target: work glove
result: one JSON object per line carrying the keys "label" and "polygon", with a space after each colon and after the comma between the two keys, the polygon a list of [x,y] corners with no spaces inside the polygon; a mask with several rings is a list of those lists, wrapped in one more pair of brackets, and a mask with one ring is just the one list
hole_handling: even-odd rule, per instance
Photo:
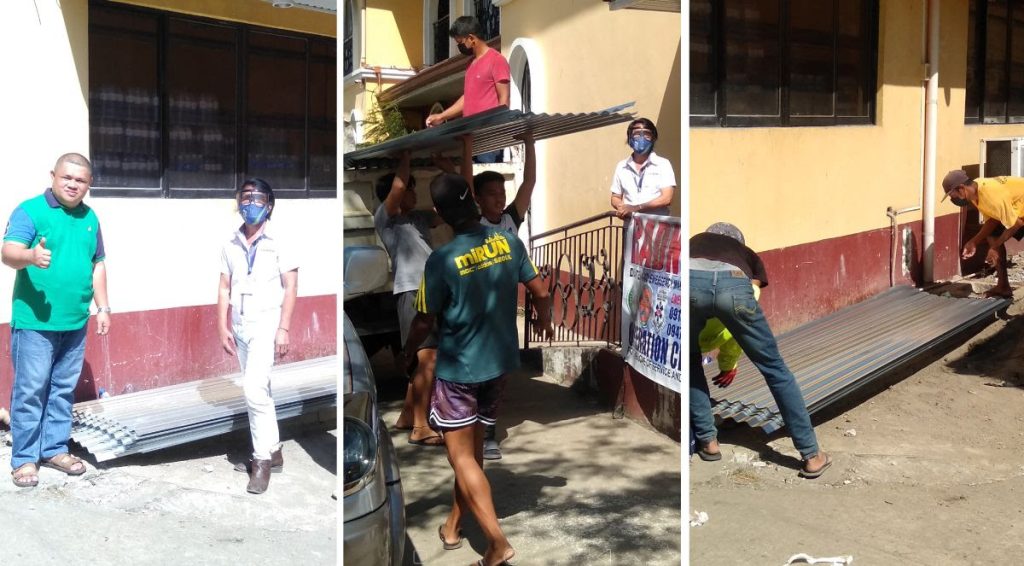
{"label": "work glove", "polygon": [[721,388],[728,387],[733,381],[737,373],[737,369],[734,369],[726,371],[722,371],[712,379],[712,383]]}

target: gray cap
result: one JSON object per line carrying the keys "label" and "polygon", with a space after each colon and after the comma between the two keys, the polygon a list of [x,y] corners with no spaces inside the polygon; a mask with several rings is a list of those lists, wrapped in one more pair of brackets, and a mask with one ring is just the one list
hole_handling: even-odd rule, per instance
{"label": "gray cap", "polygon": [[706,232],[730,237],[745,245],[745,239],[739,228],[732,224],[724,222],[716,222],[707,228]]}
{"label": "gray cap", "polygon": [[[949,192],[972,181],[965,171],[958,169],[947,173],[942,182],[942,186],[947,197]],[[946,197],[942,199],[944,201]]]}

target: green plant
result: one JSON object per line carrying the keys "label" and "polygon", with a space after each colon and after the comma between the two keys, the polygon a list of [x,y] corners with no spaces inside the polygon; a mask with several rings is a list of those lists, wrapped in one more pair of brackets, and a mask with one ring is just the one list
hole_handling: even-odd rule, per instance
{"label": "green plant", "polygon": [[360,145],[372,145],[381,143],[410,133],[406,126],[404,117],[398,107],[393,104],[382,104],[375,102],[374,106],[364,121],[364,138],[365,142]]}

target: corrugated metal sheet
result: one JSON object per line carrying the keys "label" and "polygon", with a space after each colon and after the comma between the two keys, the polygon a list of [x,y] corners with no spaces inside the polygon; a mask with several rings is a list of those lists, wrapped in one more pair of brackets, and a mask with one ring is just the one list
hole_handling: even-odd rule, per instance
{"label": "corrugated metal sheet", "polygon": [[462,143],[456,138],[468,133],[473,133],[473,155],[513,146],[522,143],[517,137],[530,130],[537,141],[633,120],[633,114],[621,112],[635,103],[631,102],[597,112],[558,114],[529,113],[503,108],[497,108],[465,118],[460,118],[439,126],[418,131],[399,138],[344,154],[344,166],[349,169],[387,169],[395,167],[395,159],[402,151],[409,150],[414,158],[428,157],[436,153],[459,151]]}
{"label": "corrugated metal sheet", "polygon": [[[899,286],[780,335],[777,340],[783,358],[795,376],[811,414],[819,411],[848,394],[936,347],[978,323],[993,318],[994,313],[1010,304],[1007,299],[961,299],[934,295],[908,286]],[[718,372],[715,362],[704,367],[712,395],[713,412],[722,418],[745,423],[771,433],[784,426],[777,407],[761,374],[744,356],[738,366],[738,376],[731,386],[722,390],[710,382]]]}
{"label": "corrugated metal sheet", "polygon": [[[337,15],[337,0],[282,0],[279,7],[284,8],[296,8],[328,13]],[[263,0],[276,6],[279,3],[274,0]]]}
{"label": "corrugated metal sheet", "polygon": [[680,13],[681,11],[681,0],[610,0],[610,10],[631,9]]}
{"label": "corrugated metal sheet", "polygon": [[[195,381],[134,393],[74,404],[71,438],[94,455],[100,462],[131,454],[148,452],[248,427],[248,417],[239,374]],[[337,356],[277,365],[272,374],[273,394],[279,419],[285,419],[336,405],[338,369]]]}

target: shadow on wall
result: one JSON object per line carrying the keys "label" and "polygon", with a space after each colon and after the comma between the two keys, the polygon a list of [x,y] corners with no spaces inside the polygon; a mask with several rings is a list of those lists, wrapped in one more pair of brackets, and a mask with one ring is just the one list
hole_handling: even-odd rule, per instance
{"label": "shadow on wall", "polygon": [[681,216],[681,208],[684,179],[681,171],[682,167],[681,140],[683,119],[681,112],[681,43],[677,45],[658,115],[657,125],[659,129],[659,147],[658,154],[669,159],[673,164],[676,174],[677,187],[669,211],[675,216]]}

